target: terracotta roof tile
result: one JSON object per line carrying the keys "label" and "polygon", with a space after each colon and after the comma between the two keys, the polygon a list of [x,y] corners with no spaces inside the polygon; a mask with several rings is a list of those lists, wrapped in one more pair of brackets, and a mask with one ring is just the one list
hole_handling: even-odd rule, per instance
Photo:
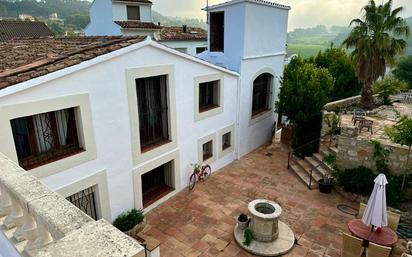
{"label": "terracotta roof tile", "polygon": [[44,22],[21,21],[19,20],[0,20],[0,42],[8,40],[13,38],[30,37],[38,37],[53,36],[52,32],[49,29]]}
{"label": "terracotta roof tile", "polygon": [[0,43],[0,90],[9,86],[38,77],[45,75],[49,73],[69,67],[119,49],[142,41],[146,38],[142,36],[127,37],[121,36],[105,36],[101,37],[80,37],[58,38],[33,38],[15,39]]}
{"label": "terracotta roof tile", "polygon": [[154,22],[150,22],[132,21],[114,21],[116,24],[123,28],[128,29],[138,28],[139,29],[161,29],[162,27],[153,23]]}
{"label": "terracotta roof tile", "polygon": [[183,40],[193,40],[206,41],[207,39],[207,31],[201,28],[195,27],[186,27],[186,32],[184,32],[184,28],[185,27],[182,26],[178,27],[163,27],[160,32],[160,41],[164,41]]}

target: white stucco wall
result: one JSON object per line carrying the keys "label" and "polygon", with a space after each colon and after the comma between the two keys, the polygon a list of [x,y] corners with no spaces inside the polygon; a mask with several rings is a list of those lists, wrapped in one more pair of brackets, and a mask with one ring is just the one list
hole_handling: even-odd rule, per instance
{"label": "white stucco wall", "polygon": [[174,49],[178,48],[182,48],[186,49],[186,52],[184,52],[193,56],[196,56],[196,48],[200,47],[204,47],[206,48],[209,46],[208,45],[207,41],[160,41],[160,43],[165,45],[169,47]]}
{"label": "white stucco wall", "polygon": [[89,36],[106,35],[121,35],[120,27],[113,22],[112,1],[110,0],[94,0],[89,10],[90,18],[90,22],[86,28],[84,29],[85,35]]}
{"label": "white stucco wall", "polygon": [[[216,52],[209,52],[205,53],[200,56],[201,58],[210,62],[229,69],[235,71],[240,72],[240,62],[242,58],[243,54],[244,44],[244,33],[245,19],[242,17],[245,17],[245,5],[239,4],[235,5],[232,5],[220,8],[214,9],[213,12],[225,11],[224,32],[224,53]],[[208,41],[210,42],[210,32],[208,35]],[[209,23],[208,31],[211,31]],[[209,47],[207,48],[210,49],[210,43],[208,43]]]}
{"label": "white stucco wall", "polygon": [[[111,211],[111,217],[115,218],[120,212],[134,207],[134,195],[132,170],[136,168],[132,162],[130,122],[125,70],[131,68],[174,64],[174,69],[176,96],[177,148],[171,151],[179,150],[180,158],[180,187],[176,191],[187,185],[191,170],[190,163],[197,162],[198,154],[197,140],[212,133],[218,133],[220,129],[236,123],[238,99],[233,96],[238,86],[238,77],[223,72],[224,84],[224,106],[221,114],[200,121],[194,122],[194,77],[220,73],[221,71],[166,52],[150,46],[146,46],[132,52],[92,66],[25,90],[0,98],[0,106],[33,101],[41,101],[46,99],[83,93],[89,94],[97,155],[96,159],[47,177],[40,179],[53,189],[61,189],[85,178],[104,170],[106,171]],[[214,171],[233,161],[236,156],[234,152],[227,155],[211,164]],[[2,120],[0,122],[10,122]]]}
{"label": "white stucco wall", "polygon": [[[272,128],[277,117],[274,111],[274,104],[279,93],[279,78],[283,75],[284,57],[286,53],[286,41],[288,17],[288,9],[269,6],[264,3],[255,3],[240,0],[232,4],[214,7],[211,7],[211,12],[225,11],[224,38],[224,52],[206,52],[199,55],[199,57],[210,62],[227,68],[239,72],[241,76],[240,107],[240,134],[241,136],[239,154],[241,156],[247,153],[270,140]],[[253,79],[264,72],[268,72],[274,76],[272,93],[270,102],[271,106],[271,110],[255,118],[251,119],[251,112],[253,85]]]}
{"label": "white stucco wall", "polygon": [[127,10],[126,6],[128,5],[133,6],[140,6],[140,21],[145,22],[153,22],[152,20],[151,9],[151,5],[134,4],[124,3],[118,3],[114,2],[112,5],[113,19],[115,21],[123,21],[128,20],[127,17]]}
{"label": "white stucco wall", "polygon": [[[271,140],[271,135],[274,123],[277,119],[277,115],[274,111],[274,105],[278,97],[280,90],[280,84],[279,79],[283,74],[283,65],[284,55],[277,55],[279,56],[264,57],[246,60],[242,61],[241,68],[241,87],[240,122],[240,133],[242,136],[240,143],[239,154],[242,156]],[[272,91],[270,99],[271,110],[257,116],[252,119],[251,113],[251,109],[253,86],[253,80],[262,73],[269,73],[273,76]]]}
{"label": "white stucco wall", "polygon": [[244,43],[243,56],[245,57],[258,56],[284,52],[286,48],[286,43],[288,20],[288,10],[247,2],[245,5],[245,16],[244,39]]}

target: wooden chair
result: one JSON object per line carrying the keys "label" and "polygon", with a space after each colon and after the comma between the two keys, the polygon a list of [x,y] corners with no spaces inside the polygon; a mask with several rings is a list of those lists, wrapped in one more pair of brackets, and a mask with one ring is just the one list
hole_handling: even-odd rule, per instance
{"label": "wooden chair", "polygon": [[369,246],[367,250],[366,251],[366,257],[389,257],[392,249],[393,248],[379,245],[369,242]]}
{"label": "wooden chair", "polygon": [[388,225],[388,227],[395,231],[396,232],[401,216],[400,214],[391,211],[387,211]]}
{"label": "wooden chair", "polygon": [[363,216],[366,208],[367,206],[367,204],[361,203],[360,203],[358,215],[359,220],[360,218],[361,220]]}
{"label": "wooden chair", "polygon": [[364,119],[362,120],[361,120],[358,126],[359,128],[359,132],[360,134],[363,128],[367,128],[369,133],[373,134],[373,121],[371,120]]}
{"label": "wooden chair", "polygon": [[353,236],[352,236],[345,233],[342,234],[343,244],[342,253],[342,257],[361,257],[364,251],[364,249],[362,245],[363,240]]}

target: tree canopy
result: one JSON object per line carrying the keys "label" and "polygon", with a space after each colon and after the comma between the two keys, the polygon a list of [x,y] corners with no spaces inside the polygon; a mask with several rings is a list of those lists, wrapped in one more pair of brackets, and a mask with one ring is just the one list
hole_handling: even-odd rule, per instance
{"label": "tree canopy", "polygon": [[279,96],[278,107],[282,110],[282,114],[286,115],[290,121],[294,122],[299,121],[307,121],[320,113],[328,100],[328,93],[333,89],[333,78],[327,69],[317,67],[313,64],[305,62],[302,58],[298,57],[292,59],[285,69],[281,88]]}
{"label": "tree canopy", "polygon": [[407,47],[407,39],[409,35],[409,28],[405,20],[399,16],[404,7],[392,8],[392,0],[390,0],[381,5],[377,5],[374,0],[370,0],[368,4],[363,9],[364,14],[363,19],[355,19],[351,21],[350,26],[355,25],[343,44],[348,48],[353,48],[351,56],[355,64],[357,74],[359,78],[363,83],[361,103],[364,108],[369,109],[373,108],[374,104],[372,89],[372,85],[379,77],[384,76],[387,66],[393,66],[397,56],[405,51]]}
{"label": "tree canopy", "polygon": [[[320,133],[321,116],[321,112],[328,99],[328,95],[333,86],[333,78],[327,69],[315,67],[315,64],[305,61],[299,57],[291,59],[293,60],[286,66],[279,96],[279,100],[276,104],[277,112],[287,116],[294,126],[293,140],[292,147],[298,147],[311,141],[319,137]],[[299,154],[307,155],[317,151],[316,147],[310,146],[300,149]]]}
{"label": "tree canopy", "polygon": [[319,52],[317,56],[312,61],[319,67],[328,69],[328,70],[334,79],[334,84],[333,88],[328,96],[330,101],[338,100],[357,95],[361,92],[361,85],[356,75],[355,70],[349,57],[346,52],[342,49],[338,48],[330,48],[326,50]]}
{"label": "tree canopy", "polygon": [[405,57],[400,60],[396,68],[393,72],[394,76],[400,80],[406,81],[411,89],[412,89],[412,56],[407,56],[409,57]]}

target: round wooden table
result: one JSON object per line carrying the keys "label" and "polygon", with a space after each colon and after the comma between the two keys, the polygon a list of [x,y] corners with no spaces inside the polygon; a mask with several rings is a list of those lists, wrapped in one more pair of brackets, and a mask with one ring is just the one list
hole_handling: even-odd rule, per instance
{"label": "round wooden table", "polygon": [[359,219],[355,219],[348,222],[348,227],[351,233],[356,236],[368,242],[372,242],[379,245],[387,246],[391,247],[391,246],[395,245],[398,240],[398,236],[393,230],[388,227],[382,227],[379,232],[375,231],[377,230],[371,231],[371,227],[367,226]]}

